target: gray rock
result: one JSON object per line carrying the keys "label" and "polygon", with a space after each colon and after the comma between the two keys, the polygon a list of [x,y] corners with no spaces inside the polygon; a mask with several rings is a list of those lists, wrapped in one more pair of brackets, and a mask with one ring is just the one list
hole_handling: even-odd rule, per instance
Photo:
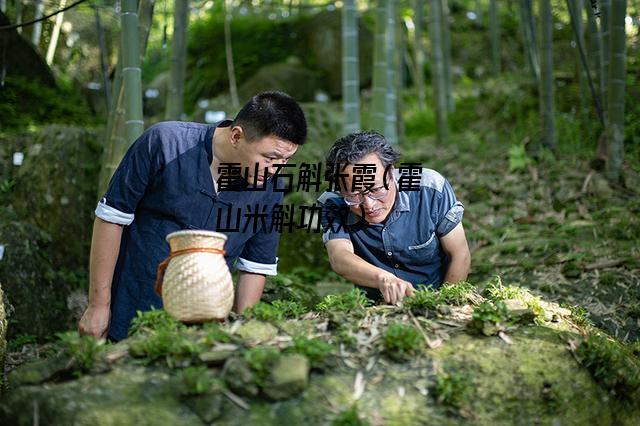
{"label": "gray rock", "polygon": [[298,395],[307,387],[310,367],[308,359],[304,355],[296,354],[288,354],[280,357],[274,366],[272,372],[268,377],[263,390],[268,397],[275,400],[286,399]]}

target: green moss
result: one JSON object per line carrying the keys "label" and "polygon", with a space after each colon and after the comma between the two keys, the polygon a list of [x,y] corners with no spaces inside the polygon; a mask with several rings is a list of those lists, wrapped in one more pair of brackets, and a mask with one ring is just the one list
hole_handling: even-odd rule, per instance
{"label": "green moss", "polygon": [[354,405],[349,408],[340,412],[332,422],[331,425],[334,426],[365,426],[369,424],[365,421],[361,419],[359,415],[357,406]]}
{"label": "green moss", "polygon": [[518,300],[526,304],[534,313],[536,322],[542,324],[545,320],[545,312],[540,302],[540,298],[533,295],[531,293],[528,289],[516,286],[504,286],[499,276],[497,277],[486,286],[484,293],[490,298],[495,301],[502,301],[510,299]]}
{"label": "green moss", "polygon": [[391,324],[384,332],[383,337],[383,343],[385,350],[392,358],[399,359],[406,359],[416,353],[424,344],[424,339],[420,332],[413,326],[399,323]]}
{"label": "green moss", "polygon": [[182,386],[180,393],[184,395],[196,395],[215,392],[220,392],[224,387],[224,383],[221,379],[217,378],[213,371],[203,366],[198,366],[194,367],[188,367],[179,371],[178,378]]}
{"label": "green moss", "polygon": [[329,356],[335,352],[335,348],[331,345],[317,338],[311,339],[300,336],[296,336],[293,341],[294,345],[286,350],[289,352],[301,354],[307,357],[312,367],[317,368],[322,367]]}
{"label": "green moss", "polygon": [[212,322],[208,322],[203,325],[204,339],[204,343],[207,345],[213,345],[216,343],[230,343],[235,340],[232,336],[222,329],[218,323]]}
{"label": "green moss", "polygon": [[143,363],[148,363],[162,362],[169,366],[185,366],[198,362],[198,356],[203,352],[205,348],[202,342],[196,340],[196,336],[191,333],[184,332],[180,333],[165,330],[161,330],[147,335],[143,338],[132,340],[129,346],[129,352],[133,357],[140,358]]}
{"label": "green moss", "polygon": [[467,400],[469,387],[469,379],[466,374],[459,372],[453,372],[449,373],[442,373],[437,375],[433,389],[437,402],[451,409],[460,409]]}
{"label": "green moss", "polygon": [[609,337],[602,335],[591,335],[582,341],[576,350],[576,354],[582,363],[599,383],[619,399],[626,402],[633,403],[640,408],[640,360],[625,346]]}
{"label": "green moss", "polygon": [[270,346],[260,346],[246,350],[243,356],[248,365],[256,374],[258,385],[262,386],[264,383],[272,367],[273,367],[280,356],[279,350]]}
{"label": "green moss", "polygon": [[307,310],[301,303],[289,300],[274,300],[272,303],[260,302],[248,309],[242,313],[248,318],[254,318],[262,321],[275,322],[279,322],[285,319],[298,317],[304,314]]}

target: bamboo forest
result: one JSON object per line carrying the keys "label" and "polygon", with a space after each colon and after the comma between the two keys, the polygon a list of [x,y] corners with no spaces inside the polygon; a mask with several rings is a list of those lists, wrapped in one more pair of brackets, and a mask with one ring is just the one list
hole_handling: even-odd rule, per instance
{"label": "bamboo forest", "polygon": [[640,0],[0,0],[0,425],[372,425],[640,425]]}

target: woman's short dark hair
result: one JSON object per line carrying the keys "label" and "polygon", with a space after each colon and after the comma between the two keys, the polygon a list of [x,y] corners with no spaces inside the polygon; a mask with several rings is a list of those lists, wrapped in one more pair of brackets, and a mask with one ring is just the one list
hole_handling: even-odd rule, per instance
{"label": "woman's short dark hair", "polygon": [[347,135],[336,140],[326,157],[327,171],[329,179],[333,178],[339,168],[357,163],[369,154],[374,153],[378,156],[385,170],[396,162],[400,158],[400,154],[387,142],[383,135],[374,131],[366,131]]}
{"label": "woman's short dark hair", "polygon": [[304,113],[296,101],[286,93],[274,91],[260,93],[254,96],[241,109],[232,123],[243,128],[247,141],[252,142],[268,136],[274,136],[289,141],[298,145],[302,145],[306,142],[307,132],[307,125]]}

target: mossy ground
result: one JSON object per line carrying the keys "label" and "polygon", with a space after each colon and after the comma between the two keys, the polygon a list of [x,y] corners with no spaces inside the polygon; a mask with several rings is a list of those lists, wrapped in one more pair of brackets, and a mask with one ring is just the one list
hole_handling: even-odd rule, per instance
{"label": "mossy ground", "polygon": [[[505,312],[505,325],[490,336],[477,336],[468,326],[483,303],[498,303],[500,295],[510,294],[507,290],[484,297],[467,284],[464,293],[468,299],[455,305],[444,302],[452,287],[431,294],[438,303],[425,313],[414,314],[409,302],[406,307],[376,306],[340,311],[345,306],[361,302],[356,292],[325,299],[314,309],[297,318],[272,317],[269,322],[235,316],[222,324],[183,326],[161,312],[146,313],[137,318],[133,335],[125,341],[93,350],[94,359],[87,361],[87,351],[78,352],[89,340],[66,335],[58,360],[37,368],[26,365],[9,375],[10,389],[0,405],[0,419],[16,425],[32,423],[36,403],[39,417],[48,424],[91,424],[101,425],[125,423],[156,424],[158,419],[176,424],[214,423],[223,425],[338,424],[348,415],[366,424],[417,425],[432,421],[441,424],[550,424],[557,422],[564,424],[631,424],[640,407],[620,394],[622,388],[633,394],[640,391],[638,359],[627,345],[619,343],[603,346],[602,341],[585,339],[583,335],[601,335],[596,328],[574,324],[571,311],[540,299],[541,319],[530,316],[527,321],[509,321],[518,309]],[[614,359],[625,371],[611,371],[615,381],[605,382],[597,367]],[[523,290],[517,294],[524,300],[534,296]],[[291,380],[292,386],[282,388],[281,380]],[[275,304],[276,309],[287,310],[286,304]],[[347,343],[341,333],[351,338]]]}

